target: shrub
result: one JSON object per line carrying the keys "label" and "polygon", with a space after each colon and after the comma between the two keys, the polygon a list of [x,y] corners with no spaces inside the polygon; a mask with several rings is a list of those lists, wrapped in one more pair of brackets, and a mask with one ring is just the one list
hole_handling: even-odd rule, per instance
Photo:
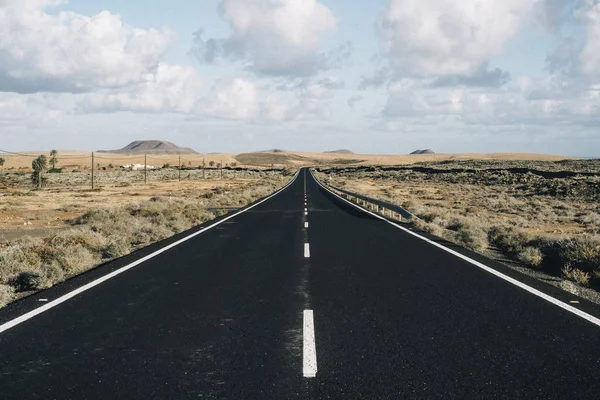
{"label": "shrub", "polygon": [[583,236],[581,237],[565,240],[561,242],[561,247],[560,254],[563,264],[571,266],[572,268],[586,272],[591,272],[600,269],[600,241],[596,238],[588,236]]}
{"label": "shrub", "polygon": [[0,284],[0,307],[2,307],[9,303],[11,301],[12,301],[14,291],[12,287],[8,285]]}
{"label": "shrub", "polygon": [[530,241],[530,237],[526,233],[519,231],[514,228],[502,227],[495,226],[491,228],[488,235],[490,243],[496,246],[501,250],[510,254],[519,254]]}
{"label": "shrub", "polygon": [[574,281],[579,284],[583,286],[588,286],[590,279],[590,274],[579,269],[573,268],[569,265],[568,265],[563,269],[563,273],[566,278]]}
{"label": "shrub", "polygon": [[456,242],[472,250],[477,251],[481,251],[485,250],[489,247],[488,234],[482,227],[470,227],[467,225],[462,225],[455,234]]}
{"label": "shrub", "polygon": [[536,268],[540,267],[543,261],[543,255],[541,251],[535,247],[529,246],[524,248],[518,253],[517,258],[524,264],[530,267]]}
{"label": "shrub", "polygon": [[131,251],[131,246],[129,242],[123,238],[114,238],[101,250],[101,254],[102,258],[107,259],[111,259],[121,257],[130,253]]}
{"label": "shrub", "polygon": [[77,244],[72,246],[60,248],[57,252],[57,256],[56,258],[58,262],[67,275],[73,275],[84,271],[99,263],[100,258],[82,245]]}

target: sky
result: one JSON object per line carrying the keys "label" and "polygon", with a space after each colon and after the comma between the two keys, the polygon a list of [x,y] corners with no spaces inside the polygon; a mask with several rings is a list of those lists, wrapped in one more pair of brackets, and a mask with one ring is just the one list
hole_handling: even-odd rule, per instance
{"label": "sky", "polygon": [[162,139],[203,152],[242,152],[278,148],[297,151],[326,151],[344,148],[359,153],[402,154],[427,147],[439,153],[531,152],[577,156],[600,156],[600,0],[127,0],[0,0],[0,150],[17,151],[59,149],[84,150],[117,149],[134,140]]}

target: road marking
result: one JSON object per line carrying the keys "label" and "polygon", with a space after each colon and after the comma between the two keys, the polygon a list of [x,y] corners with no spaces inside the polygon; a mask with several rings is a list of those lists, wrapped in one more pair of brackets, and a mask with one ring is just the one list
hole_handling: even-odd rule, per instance
{"label": "road marking", "polygon": [[136,261],[76,289],[46,304],[16,318],[1,325],[0,326],[0,333],[1,333],[22,323],[62,303],[134,267],[141,264],[146,261],[159,255],[166,251],[203,233],[261,204],[282,192],[295,182],[300,173],[299,169],[295,177],[284,187],[278,191],[251,206],[183,238],[148,255]]}
{"label": "road marking", "polygon": [[303,315],[303,374],[305,378],[315,378],[318,370],[317,368],[316,347],[315,341],[314,318],[313,310],[304,310]]}
{"label": "road marking", "polygon": [[309,227],[309,223],[307,222],[305,222],[304,227],[307,228]]}
{"label": "road marking", "polygon": [[310,258],[310,247],[309,243],[305,243],[304,248],[304,257],[306,258]]}
{"label": "road marking", "polygon": [[307,214],[309,213],[305,211],[305,216],[309,215]]}
{"label": "road marking", "polygon": [[306,207],[305,210],[306,213],[308,211]]}
{"label": "road marking", "polygon": [[600,327],[600,319],[592,315],[578,309],[555,298],[516,279],[508,276],[488,266],[446,247],[382,217],[359,206],[343,198],[322,185],[314,176],[311,171],[314,180],[324,189],[341,200],[364,212],[373,216],[405,232],[447,252],[461,259],[522,289],[584,319]]}

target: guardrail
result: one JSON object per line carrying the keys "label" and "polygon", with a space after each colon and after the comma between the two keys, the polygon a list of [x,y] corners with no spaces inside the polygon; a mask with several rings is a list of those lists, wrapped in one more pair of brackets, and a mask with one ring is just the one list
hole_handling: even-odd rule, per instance
{"label": "guardrail", "polygon": [[352,202],[370,211],[389,219],[404,223],[409,223],[419,218],[400,206],[388,202],[372,198],[330,185],[326,182],[321,182],[328,189],[347,200]]}

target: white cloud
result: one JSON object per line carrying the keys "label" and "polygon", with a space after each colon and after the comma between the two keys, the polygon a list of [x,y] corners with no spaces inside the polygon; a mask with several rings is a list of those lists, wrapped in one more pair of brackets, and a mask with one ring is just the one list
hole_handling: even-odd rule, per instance
{"label": "white cloud", "polygon": [[[320,64],[325,56],[319,55],[319,49],[327,33],[336,30],[337,20],[328,8],[316,0],[221,0],[220,7],[221,17],[231,26],[232,34],[228,39],[210,39],[204,42],[200,32],[197,36],[197,47],[194,51],[200,59],[210,62],[220,56],[232,59],[243,59],[249,61],[251,68],[260,73],[278,75],[308,75],[320,68]],[[340,55],[330,57],[336,58]]]}
{"label": "white cloud", "polygon": [[581,67],[581,71],[589,78],[593,80],[600,80],[600,52],[597,51],[600,47],[600,4],[598,1],[584,0],[584,6],[577,11],[577,15],[585,27],[586,35],[586,39],[585,44],[579,55],[579,60]]}
{"label": "white cloud", "polygon": [[240,78],[232,79],[221,79],[217,81],[206,98],[202,100],[198,107],[197,112],[202,115],[219,119],[238,120],[251,120],[257,118],[259,111],[259,94],[255,84],[248,80]]}
{"label": "white cloud", "polygon": [[392,65],[402,71],[417,76],[469,75],[475,73],[482,64],[501,53],[504,44],[520,30],[530,15],[534,5],[541,0],[402,0],[389,0],[388,6],[379,27],[386,43],[386,53]]}
{"label": "white cloud", "polygon": [[202,83],[193,68],[160,64],[154,74],[146,75],[144,83],[114,92],[102,93],[93,93],[86,96],[79,106],[82,111],[109,112],[122,111],[145,112],[165,112],[188,113],[194,112],[200,96]]}
{"label": "white cloud", "polygon": [[0,10],[0,91],[23,93],[48,92],[83,92],[101,88],[121,87],[142,82],[155,71],[173,36],[169,29],[136,29],[123,23],[120,16],[104,11],[93,17],[84,16],[71,12],[48,13],[47,9],[64,2],[59,0],[2,0]]}

